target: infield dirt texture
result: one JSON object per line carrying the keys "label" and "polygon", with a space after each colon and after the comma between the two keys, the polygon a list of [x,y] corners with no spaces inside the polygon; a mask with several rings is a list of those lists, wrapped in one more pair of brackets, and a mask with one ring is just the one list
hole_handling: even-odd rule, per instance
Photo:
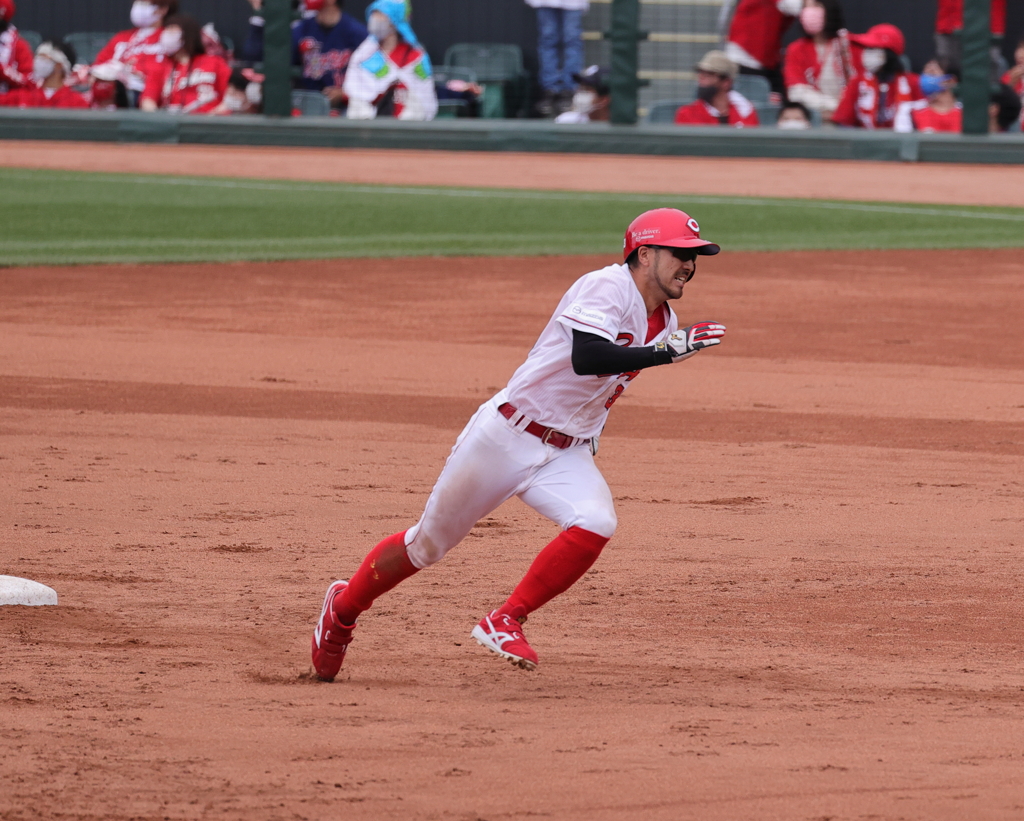
{"label": "infield dirt texture", "polygon": [[[59,591],[58,608],[0,608],[0,819],[449,819],[453,821],[673,819],[1019,819],[1024,816],[1024,380],[1024,250],[943,250],[732,252],[702,262],[678,310],[683,323],[712,318],[730,326],[723,345],[682,365],[646,371],[615,406],[597,458],[615,497],[621,527],[596,566],[576,587],[531,617],[526,631],[542,662],[535,674],[514,669],[475,645],[468,632],[486,610],[502,600],[555,528],[516,500],[496,510],[445,561],[404,583],[362,618],[342,676],[330,686],[311,679],[308,641],[327,583],[350,572],[375,541],[414,522],[455,437],[475,407],[508,380],[571,281],[615,256],[413,258],[0,268],[0,573],[36,578]],[[26,145],[0,144],[0,165],[103,170],[149,149],[174,158],[176,172],[229,174],[226,149],[57,146],[31,164]],[[981,179],[994,169],[818,164],[876,185],[876,199],[945,203],[950,179]],[[1020,170],[998,169],[987,192],[963,187],[962,204],[1021,207]],[[587,183],[621,174],[629,158],[586,158]],[[491,175],[516,174],[515,158],[496,155]],[[891,190],[882,171],[934,199]],[[341,167],[352,155],[326,152]]]}

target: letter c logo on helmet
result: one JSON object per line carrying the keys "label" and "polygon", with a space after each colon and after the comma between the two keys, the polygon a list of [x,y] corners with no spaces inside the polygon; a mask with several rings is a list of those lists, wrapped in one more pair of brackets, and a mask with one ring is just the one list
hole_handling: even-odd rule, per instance
{"label": "letter c logo on helmet", "polygon": [[623,252],[623,260],[627,259],[639,247],[646,245],[696,249],[699,255],[716,255],[722,250],[718,244],[699,238],[699,225],[696,220],[681,210],[670,208],[660,208],[645,212],[634,219],[625,232]]}

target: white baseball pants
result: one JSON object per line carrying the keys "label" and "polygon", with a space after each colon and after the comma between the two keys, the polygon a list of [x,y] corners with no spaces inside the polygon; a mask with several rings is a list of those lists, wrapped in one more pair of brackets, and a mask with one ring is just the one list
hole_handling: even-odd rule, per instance
{"label": "white baseball pants", "polygon": [[608,538],[614,534],[617,523],[611,492],[595,463],[589,445],[580,445],[562,450],[543,443],[539,438],[523,430],[528,419],[515,424],[498,413],[497,407],[505,401],[504,390],[480,407],[459,436],[429,497],[419,522],[406,532],[407,553],[413,565],[421,569],[439,561],[452,548],[464,539],[478,521],[514,495],[565,530],[576,526]]}

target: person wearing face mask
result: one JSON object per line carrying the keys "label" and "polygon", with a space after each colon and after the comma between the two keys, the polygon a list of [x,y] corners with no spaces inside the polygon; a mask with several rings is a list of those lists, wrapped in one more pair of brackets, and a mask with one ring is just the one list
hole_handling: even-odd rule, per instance
{"label": "person wearing face mask", "polygon": [[958,79],[953,75],[943,71],[938,59],[934,58],[926,64],[920,77],[921,90],[927,99],[918,104],[912,112],[912,119],[915,130],[924,133],[943,132],[958,133],[962,132],[962,104],[957,101],[954,91]]}
{"label": "person wearing face mask", "polygon": [[789,101],[782,106],[779,112],[776,127],[781,130],[807,130],[812,127],[810,110],[803,104],[793,101]]}
{"label": "person wearing face mask", "polygon": [[65,85],[65,80],[70,76],[75,54],[69,46],[63,44],[59,47],[50,42],[43,42],[36,51],[33,63],[32,76],[35,86],[17,89],[0,95],[0,106],[7,106],[29,108],[89,108],[89,103],[84,97]]}
{"label": "person wearing face mask", "polygon": [[164,58],[157,64],[157,69],[148,74],[146,86],[140,98],[139,108],[146,111],[161,109],[176,113],[210,113],[220,105],[231,75],[231,69],[221,57],[204,54],[200,25],[192,16],[178,15],[166,19],[160,39],[160,49]]}
{"label": "person wearing face mask", "polygon": [[555,118],[555,123],[564,124],[577,124],[609,120],[610,98],[610,88],[606,74],[598,65],[593,65],[572,76],[578,85],[572,99],[572,108]]}
{"label": "person wearing face mask", "polygon": [[696,101],[677,110],[674,123],[684,125],[726,125],[736,127],[750,127],[759,125],[759,120],[755,107],[742,95],[732,88],[739,69],[722,51],[714,50],[707,53],[695,67],[698,83]]}
{"label": "person wearing face mask", "polygon": [[788,45],[783,70],[787,99],[804,104],[809,109],[820,112],[824,120],[828,121],[837,107],[849,80],[853,79],[859,68],[859,49],[852,49],[847,38],[842,8],[838,0],[805,0],[798,19],[805,35]]}
{"label": "person wearing face mask", "polygon": [[432,120],[436,115],[438,106],[430,59],[408,23],[409,6],[405,0],[376,0],[367,7],[368,36],[353,54],[344,82],[343,89],[348,99],[347,117],[351,119],[372,119],[377,117],[390,95],[395,118],[406,120]]}
{"label": "person wearing face mask", "polygon": [[[301,77],[296,84],[298,88],[321,92],[328,98],[334,108],[343,108],[347,101],[343,89],[344,80],[353,53],[368,36],[368,31],[358,19],[343,12],[341,0],[304,0],[302,18],[292,25],[292,64],[301,67]],[[260,15],[263,0],[249,0],[256,14],[250,18],[250,29],[244,52],[246,59],[258,61],[263,59],[263,19]]]}
{"label": "person wearing face mask", "polygon": [[146,77],[160,57],[159,41],[164,20],[178,11],[178,0],[133,0],[130,11],[130,18],[133,28],[115,34],[102,50],[98,53],[89,71],[93,79],[94,91],[97,84],[117,83],[122,85],[126,92],[124,96],[130,106],[134,106],[146,84]]}
{"label": "person wearing face mask", "polygon": [[783,36],[802,8],[803,0],[727,0],[723,5],[720,20],[726,20],[731,9],[735,7],[725,40],[725,53],[739,68],[740,73],[764,76],[768,79],[774,91],[781,94],[784,89],[781,69]]}
{"label": "person wearing face mask", "polygon": [[890,24],[878,24],[862,35],[850,35],[850,42],[861,48],[861,70],[848,85],[832,119],[838,125],[871,129],[891,129],[904,134],[913,130],[912,112],[925,97],[921,90],[919,76],[904,70],[901,59],[904,49],[904,36],[898,28]]}
{"label": "person wearing face mask", "polygon": [[234,69],[229,79],[229,83],[221,102],[211,113],[219,115],[250,114],[257,114],[262,112],[262,87],[263,75],[258,75],[251,69]]}
{"label": "person wearing face mask", "polygon": [[13,0],[0,0],[0,94],[16,89],[32,87],[33,52],[28,42],[18,34],[17,28],[10,23],[17,9]]}

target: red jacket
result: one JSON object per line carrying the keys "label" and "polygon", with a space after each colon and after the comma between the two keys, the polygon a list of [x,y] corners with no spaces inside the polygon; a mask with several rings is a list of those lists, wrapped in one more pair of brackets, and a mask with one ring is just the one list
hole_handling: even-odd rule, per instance
{"label": "red jacket", "polygon": [[186,65],[165,58],[155,65],[155,69],[147,74],[146,87],[139,99],[150,99],[160,107],[169,111],[185,113],[206,113],[212,110],[221,102],[232,71],[222,58],[201,53]]}
{"label": "red jacket", "polygon": [[721,125],[725,124],[739,128],[759,125],[759,119],[755,108],[748,100],[736,91],[729,91],[729,108],[725,115],[728,123],[722,123],[722,114],[708,103],[698,100],[693,103],[679,108],[676,113],[675,123],[683,125]]}
{"label": "red jacket", "polygon": [[126,30],[115,34],[98,54],[92,65],[98,65],[112,61],[123,63],[135,77],[139,91],[143,87],[147,73],[155,68],[155,64],[160,58],[159,41],[162,28],[147,28]]}
{"label": "red jacket", "polygon": [[[821,91],[819,80],[823,65],[819,58],[817,49],[811,37],[801,37],[789,45],[786,50],[783,70],[784,84],[787,88],[796,85],[808,85]],[[832,53],[836,61],[834,71],[839,77],[854,76],[862,70],[860,59],[863,48],[849,43],[848,56],[844,60],[840,49],[836,47]],[[838,38],[833,43],[838,45]]]}
{"label": "red jacket", "polygon": [[795,17],[783,14],[777,7],[777,0],[739,0],[730,27],[727,40],[739,46],[767,69],[776,69],[780,64],[782,38]]}
{"label": "red jacket", "polygon": [[[938,0],[938,10],[936,20],[936,34],[951,34],[963,29],[963,0]],[[1006,0],[991,0],[990,15],[990,30],[994,35],[1001,36],[1005,35],[1006,21]]]}
{"label": "red jacket", "polygon": [[919,109],[912,112],[913,123],[916,131],[925,132],[949,132],[960,133],[962,129],[962,105],[958,103],[955,107],[945,114],[940,113],[929,107]]}
{"label": "red jacket", "polygon": [[84,97],[65,85],[55,90],[49,90],[37,87],[19,89],[0,95],[0,106],[27,108],[89,108],[89,103]]}
{"label": "red jacket", "polygon": [[911,116],[915,103],[926,99],[921,91],[918,75],[909,73],[897,74],[889,83],[883,84],[870,72],[862,72],[847,85],[842,99],[833,117],[833,121],[839,125],[854,126],[870,129],[892,129],[902,132],[910,132],[914,126]]}
{"label": "red jacket", "polygon": [[21,38],[14,26],[8,26],[7,30],[0,34],[0,93],[14,89],[32,87],[34,83],[32,76],[34,55],[31,47],[27,41]]}

